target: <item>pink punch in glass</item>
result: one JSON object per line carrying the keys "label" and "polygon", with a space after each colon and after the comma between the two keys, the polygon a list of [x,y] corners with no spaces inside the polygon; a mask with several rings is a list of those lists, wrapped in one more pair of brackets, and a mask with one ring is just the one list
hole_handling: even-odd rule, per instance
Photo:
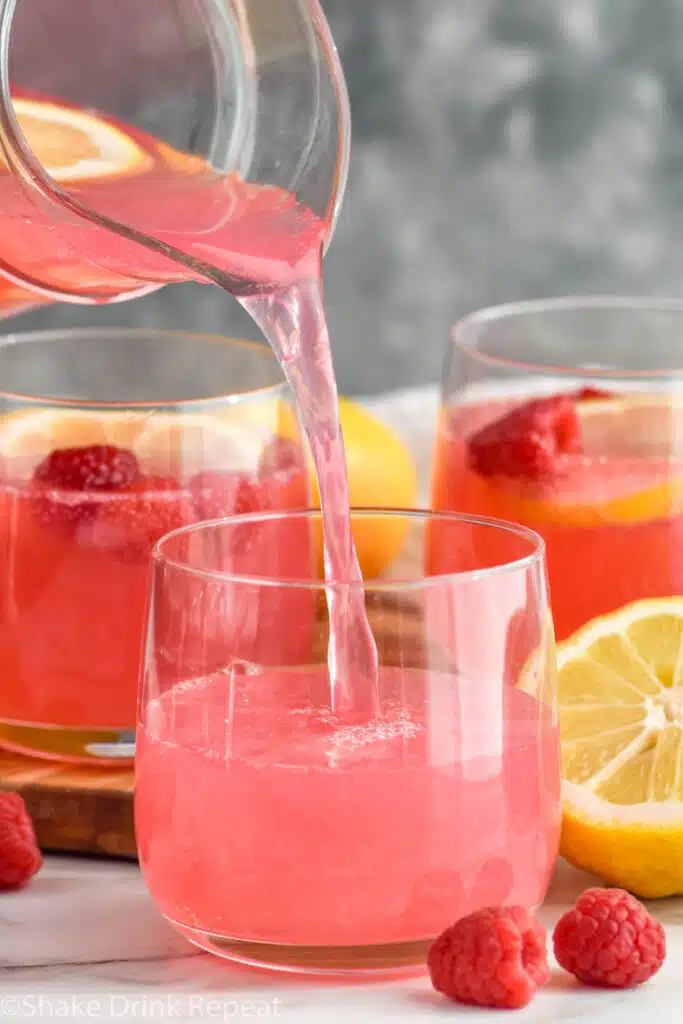
{"label": "pink punch in glass", "polygon": [[217,337],[148,330],[85,330],[16,335],[0,343],[0,610],[0,745],[31,754],[74,761],[131,761],[150,558],[155,543],[171,529],[221,514],[308,505],[308,489],[303,450],[275,356],[266,346]]}
{"label": "pink punch in glass", "polygon": [[[482,905],[504,902],[536,906],[545,894],[557,852],[560,820],[560,785],[554,685],[554,643],[547,605],[542,543],[523,528],[447,514],[352,509],[352,522],[375,518],[405,537],[404,551],[382,578],[358,583],[380,656],[378,709],[335,710],[326,660],[329,614],[312,553],[319,512],[261,513],[191,526],[167,535],[155,549],[148,638],[137,737],[135,818],[140,863],[153,898],[167,919],[196,945],[228,958],[286,970],[347,971],[411,969],[424,962],[426,944],[452,920]],[[427,576],[424,555],[435,529],[452,554],[449,575]],[[342,593],[350,584],[327,583]]]}

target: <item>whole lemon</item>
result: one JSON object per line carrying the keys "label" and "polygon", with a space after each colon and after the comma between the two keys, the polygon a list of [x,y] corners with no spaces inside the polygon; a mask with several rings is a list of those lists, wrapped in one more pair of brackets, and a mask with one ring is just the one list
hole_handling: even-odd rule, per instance
{"label": "whole lemon", "polygon": [[[340,417],[345,446],[351,505],[356,507],[413,508],[417,498],[417,473],[414,459],[405,445],[393,431],[355,401],[341,397],[340,402]],[[409,529],[409,521],[398,518],[394,520],[365,518],[354,523],[353,534],[362,573],[365,579],[376,578],[399,554]],[[265,424],[273,434],[292,439],[300,437],[295,414],[291,405],[278,398],[238,405],[222,415],[240,423],[254,424],[261,429]],[[319,508],[319,495],[312,463],[310,469],[312,502]],[[317,541],[319,572],[323,573],[323,541],[321,528]]]}
{"label": "whole lemon", "polygon": [[[345,446],[351,507],[413,508],[417,498],[417,474],[414,459],[405,445],[392,430],[357,403],[344,397],[340,401],[340,417]],[[409,522],[398,518],[394,520],[366,518],[353,523],[353,534],[361,570],[365,579],[377,578],[399,553],[409,529]],[[312,487],[316,505],[320,505],[315,476],[312,471]],[[319,537],[319,569],[323,573],[322,532]]]}

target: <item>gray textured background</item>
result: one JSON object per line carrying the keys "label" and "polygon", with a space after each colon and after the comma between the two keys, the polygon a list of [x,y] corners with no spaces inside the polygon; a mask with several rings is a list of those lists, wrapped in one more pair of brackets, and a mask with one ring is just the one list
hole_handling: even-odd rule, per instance
{"label": "gray textured background", "polygon": [[[683,295],[683,0],[323,0],[347,73],[355,122],[352,169],[344,212],[326,264],[326,294],[340,387],[348,393],[368,393],[438,378],[448,325],[458,314],[495,301],[576,291]],[[100,310],[74,308],[44,310],[17,321],[27,327],[69,323],[134,323],[255,333],[233,301],[209,287],[184,285],[129,305]]]}

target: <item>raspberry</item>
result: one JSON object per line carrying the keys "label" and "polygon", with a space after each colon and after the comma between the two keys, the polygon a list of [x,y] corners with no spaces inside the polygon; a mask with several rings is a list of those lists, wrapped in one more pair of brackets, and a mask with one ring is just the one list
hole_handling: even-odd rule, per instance
{"label": "raspberry", "polygon": [[487,1007],[515,1009],[526,1006],[549,977],[544,929],[525,908],[517,907],[489,907],[466,916],[444,931],[430,946],[427,963],[433,986],[453,1001]]}
{"label": "raspberry", "polygon": [[131,452],[107,445],[95,445],[88,447],[53,450],[35,469],[32,482],[32,502],[34,514],[39,521],[51,527],[56,527],[70,537],[76,530],[93,519],[97,511],[98,503],[79,497],[83,493],[94,492],[100,493],[125,489],[140,479],[140,472],[136,456]]}
{"label": "raspberry", "polygon": [[18,888],[24,885],[39,871],[43,862],[41,853],[37,845],[34,829],[23,799],[18,793],[2,792],[0,796],[0,889],[7,890]]}
{"label": "raspberry", "polygon": [[189,488],[197,514],[202,519],[214,519],[256,511],[261,507],[257,490],[245,476],[235,472],[203,471],[190,478]]}
{"label": "raspberry", "polygon": [[581,453],[580,427],[574,399],[566,394],[533,400],[515,408],[474,435],[469,442],[470,464],[475,471],[485,476],[504,476],[536,481],[552,478],[561,470],[561,455]]}
{"label": "raspberry", "polygon": [[179,483],[174,477],[165,475],[151,475],[140,477],[138,480],[125,488],[126,493],[140,493],[147,494],[173,491],[177,493],[182,489]]}
{"label": "raspberry", "polygon": [[300,470],[303,465],[302,449],[294,442],[282,437],[276,437],[265,446],[259,460],[258,473],[259,478],[265,478],[279,474],[285,475],[293,471]]}
{"label": "raspberry", "polygon": [[639,985],[651,978],[661,967],[666,955],[664,928],[635,897],[620,889],[593,888],[584,891],[573,909],[566,913],[556,925],[553,937],[555,955],[560,965],[584,984],[605,987],[627,988]]}
{"label": "raspberry", "polygon": [[615,398],[616,396],[615,392],[592,386],[586,386],[575,392],[575,399],[578,401],[588,401],[604,399]]}
{"label": "raspberry", "polygon": [[169,477],[151,476],[141,478],[123,492],[119,492],[100,505],[89,536],[90,543],[95,546],[115,551],[120,560],[129,563],[146,562],[156,542],[165,534],[193,520],[193,511],[178,482]]}
{"label": "raspberry", "polygon": [[87,491],[118,490],[129,486],[140,478],[140,470],[136,456],[130,451],[107,445],[95,445],[87,447],[54,450],[39,464],[34,473],[34,480],[52,487],[70,490]]}

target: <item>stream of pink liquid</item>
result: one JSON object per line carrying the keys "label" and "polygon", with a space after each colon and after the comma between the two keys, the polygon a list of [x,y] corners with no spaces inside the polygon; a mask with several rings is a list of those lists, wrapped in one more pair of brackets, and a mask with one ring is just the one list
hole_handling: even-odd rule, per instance
{"label": "stream of pink liquid", "polygon": [[[155,139],[127,126],[117,125],[134,138],[153,159],[145,173],[70,186],[63,202],[73,210],[56,217],[48,207],[35,205],[12,175],[0,169],[0,206],[4,228],[0,240],[0,267],[21,283],[107,300],[148,285],[186,280],[211,281],[236,296],[257,323],[274,350],[294,392],[311,449],[320,491],[325,545],[325,580],[356,585],[343,589],[327,588],[330,621],[329,668],[335,710],[373,710],[377,703],[377,651],[366,617],[361,575],[350,529],[349,496],[337,393],[328,332],[322,302],[322,253],[329,226],[282,189],[251,184],[194,164],[191,172],[170,161]],[[127,226],[129,238],[104,228],[106,218]],[[131,231],[146,234],[153,244],[139,245]],[[84,210],[96,212],[98,224],[80,217]]]}

